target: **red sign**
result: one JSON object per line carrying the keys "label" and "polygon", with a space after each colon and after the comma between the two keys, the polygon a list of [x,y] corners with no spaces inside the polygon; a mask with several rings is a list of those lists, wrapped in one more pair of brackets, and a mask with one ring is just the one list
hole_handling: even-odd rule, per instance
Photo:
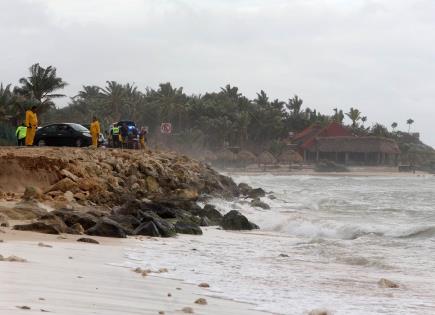
{"label": "red sign", "polygon": [[171,134],[172,130],[172,124],[170,123],[162,123],[161,126],[161,133],[166,134]]}

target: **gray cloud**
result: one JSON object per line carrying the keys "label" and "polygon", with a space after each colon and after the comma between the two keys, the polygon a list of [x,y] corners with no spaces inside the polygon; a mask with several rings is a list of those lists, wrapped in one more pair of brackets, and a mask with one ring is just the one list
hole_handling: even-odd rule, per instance
{"label": "gray cloud", "polygon": [[86,0],[65,1],[57,0],[0,1],[0,34],[8,47],[2,51],[1,81],[16,83],[27,67],[36,62],[55,65],[60,73],[70,84],[65,92],[72,97],[83,84],[104,84],[105,80],[134,82],[141,88],[169,81],[191,93],[200,93],[217,89],[227,83],[239,86],[244,93],[251,97],[261,89],[265,89],[271,97],[285,99],[296,93],[303,97],[307,105],[317,107],[323,112],[331,112],[334,107],[348,108],[355,105],[368,116],[370,122],[379,121],[387,125],[396,120],[404,130],[406,119],[412,117],[416,121],[415,128],[423,133],[425,140],[435,146],[435,135],[431,131],[435,91],[431,86],[435,80],[435,65],[432,60],[435,52],[434,27],[435,2],[431,0],[266,0],[262,1],[146,0]]}

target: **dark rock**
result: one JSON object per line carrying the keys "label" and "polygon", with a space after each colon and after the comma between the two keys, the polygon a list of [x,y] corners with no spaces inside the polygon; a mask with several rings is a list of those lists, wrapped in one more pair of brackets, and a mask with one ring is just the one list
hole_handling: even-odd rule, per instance
{"label": "dark rock", "polygon": [[150,221],[151,222],[147,222],[143,223],[134,230],[133,234],[136,235],[143,235],[155,237],[161,237],[161,235],[154,222]]}
{"label": "dark rock", "polygon": [[118,223],[126,230],[128,234],[133,234],[133,232],[141,223],[141,221],[135,217],[131,215],[109,215],[108,218]]}
{"label": "dark rock", "polygon": [[176,232],[183,234],[189,234],[198,235],[202,235],[202,231],[200,227],[197,225],[189,223],[181,222],[177,222],[175,225]]}
{"label": "dark rock", "polygon": [[0,226],[3,227],[9,227],[9,224],[8,220],[6,216],[0,213]]}
{"label": "dark rock", "polygon": [[249,185],[245,183],[240,183],[238,186],[239,190],[241,195],[247,195],[253,188]]}
{"label": "dark rock", "polygon": [[85,230],[81,224],[80,223],[76,223],[74,224],[70,227],[69,228],[70,232],[71,230],[71,234],[75,234],[79,235],[84,234]]}
{"label": "dark rock", "polygon": [[244,216],[239,212],[236,210],[232,210],[226,214],[223,218],[221,226],[226,230],[250,230],[258,228],[258,226],[252,223]]}
{"label": "dark rock", "polygon": [[201,217],[199,224],[199,225],[204,227],[205,226],[211,226],[212,224],[212,222],[207,218],[209,217],[203,216],[205,217]]}
{"label": "dark rock", "polygon": [[91,238],[80,238],[76,240],[78,241],[76,242],[83,242],[88,243],[99,244],[99,242],[98,241]]}
{"label": "dark rock", "polygon": [[100,236],[109,237],[125,238],[127,234],[125,229],[118,223],[108,218],[101,218],[96,225],[89,229],[84,232],[88,235]]}
{"label": "dark rock", "polygon": [[130,198],[121,206],[117,208],[113,209],[112,213],[114,214],[121,215],[131,215],[137,217],[138,217],[139,212],[147,209],[142,209],[141,206],[143,203],[139,200]]}
{"label": "dark rock", "polygon": [[146,211],[144,212],[140,212],[139,217],[138,217],[141,222],[144,222],[157,221],[162,219],[155,213],[151,211]]}
{"label": "dark rock", "polygon": [[20,225],[16,225],[14,226],[14,230],[25,231],[29,231],[47,234],[60,234],[64,232],[57,227],[52,225],[45,222],[35,222],[33,223]]}
{"label": "dark rock", "polygon": [[257,198],[264,197],[266,196],[266,192],[261,188],[254,188],[256,189],[251,189],[251,190],[247,192],[246,196],[253,199]]}
{"label": "dark rock", "polygon": [[201,217],[207,217],[208,221],[209,221],[209,225],[219,225],[222,221],[223,215],[217,210],[215,206],[208,204],[206,204],[203,209],[198,210],[200,211],[196,211],[193,213]]}
{"label": "dark rock", "polygon": [[83,212],[74,210],[66,209],[61,209],[53,211],[50,214],[54,215],[60,218],[64,221],[67,226],[71,226],[77,223],[79,223],[86,230],[96,225],[98,221],[98,218],[88,212]]}
{"label": "dark rock", "polygon": [[173,224],[170,223],[162,219],[158,220],[154,220],[153,222],[156,226],[162,237],[171,237],[176,235],[176,230]]}
{"label": "dark rock", "polygon": [[260,208],[265,209],[270,209],[270,207],[267,203],[263,202],[258,198],[251,200],[251,206]]}

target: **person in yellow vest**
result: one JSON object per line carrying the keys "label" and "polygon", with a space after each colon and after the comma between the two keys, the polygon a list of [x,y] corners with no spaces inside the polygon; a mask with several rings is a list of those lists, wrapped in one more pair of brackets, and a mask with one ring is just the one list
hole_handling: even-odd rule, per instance
{"label": "person in yellow vest", "polygon": [[93,121],[90,126],[90,131],[92,138],[92,145],[93,147],[97,147],[98,145],[98,141],[100,133],[100,125],[98,120],[94,115],[93,120]]}
{"label": "person in yellow vest", "polygon": [[24,122],[22,124],[18,126],[16,130],[16,134],[17,142],[18,146],[24,146],[25,144],[25,140],[27,132],[27,128]]}
{"label": "person in yellow vest", "polygon": [[32,146],[38,125],[38,121],[36,112],[37,108],[37,107],[33,105],[31,109],[26,111],[25,124],[27,128],[26,132],[25,145],[28,146]]}

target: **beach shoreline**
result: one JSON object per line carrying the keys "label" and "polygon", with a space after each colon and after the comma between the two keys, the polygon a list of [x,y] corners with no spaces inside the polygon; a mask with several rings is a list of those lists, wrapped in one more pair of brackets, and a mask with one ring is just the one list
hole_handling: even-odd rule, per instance
{"label": "beach shoreline", "polygon": [[[119,239],[92,237],[101,243],[95,244],[76,242],[81,236],[71,235],[52,235],[18,231],[2,228],[3,233],[0,234],[0,254],[4,257],[17,256],[27,260],[26,262],[18,262],[0,261],[0,272],[2,276],[0,283],[0,313],[21,314],[28,306],[32,311],[62,314],[156,314],[186,314],[181,310],[186,307],[192,308],[195,314],[223,314],[258,315],[267,313],[253,310],[255,305],[241,303],[210,296],[214,293],[208,289],[185,283],[178,280],[164,278],[152,273],[146,276],[134,272],[132,268],[121,267],[125,261],[125,249],[153,242],[152,238],[140,238]],[[199,297],[206,299],[207,305],[194,304]]]}
{"label": "beach shoreline", "polygon": [[423,171],[409,172],[399,172],[397,168],[389,167],[348,167],[349,171],[345,172],[318,172],[311,168],[306,168],[299,170],[291,170],[283,168],[277,169],[270,169],[262,170],[258,168],[246,169],[217,169],[219,172],[228,176],[241,176],[245,175],[254,176],[270,175],[279,176],[307,176],[346,177],[405,177],[428,176],[432,176],[434,175]]}

